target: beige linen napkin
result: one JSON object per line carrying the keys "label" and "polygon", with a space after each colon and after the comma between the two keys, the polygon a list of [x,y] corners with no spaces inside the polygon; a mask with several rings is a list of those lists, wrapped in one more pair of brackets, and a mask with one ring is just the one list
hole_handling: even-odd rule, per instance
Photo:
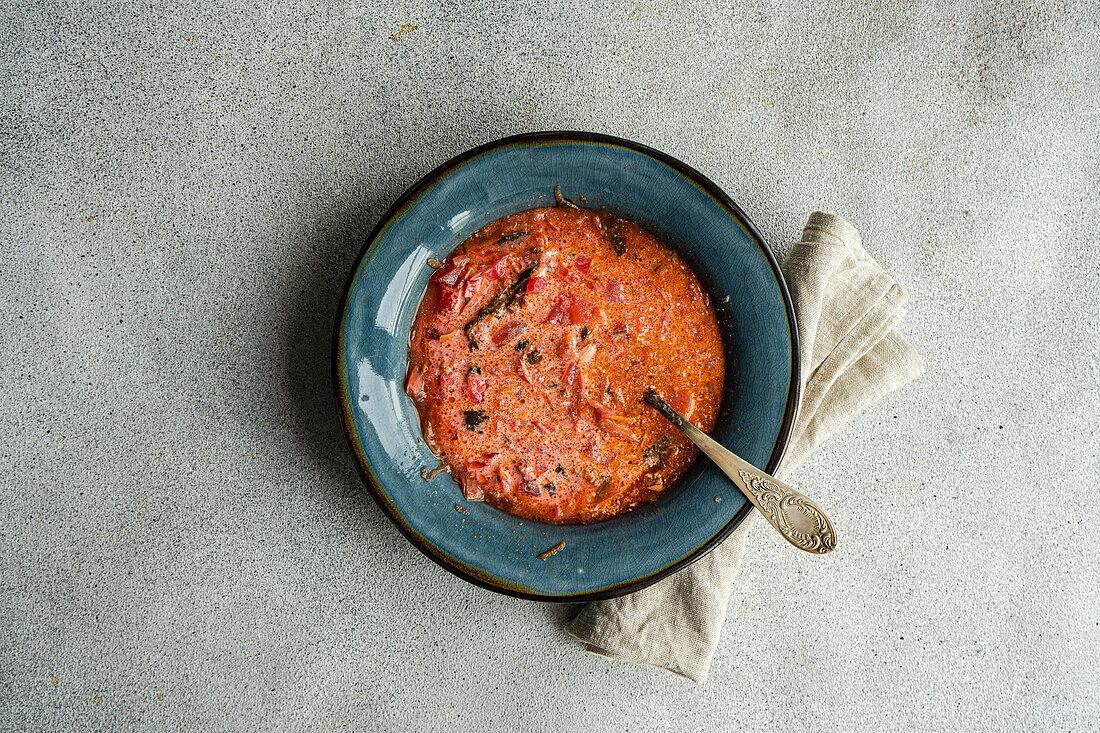
{"label": "beige linen napkin", "polygon": [[[908,295],[864,250],[858,230],[842,218],[815,211],[809,218],[800,241],[792,249],[783,267],[795,309],[801,348],[802,397],[798,416],[787,451],[775,475],[781,479],[790,474],[813,449],[871,403],[918,376],[924,370],[920,356],[895,330]],[[612,658],[654,665],[704,683],[725,619],[733,585],[746,551],[746,535],[759,518],[755,510],[718,548],[683,570],[647,588],[623,597],[588,604],[565,630],[587,646],[588,651]],[[806,486],[807,493],[825,504],[842,500]],[[777,535],[767,539],[782,541]]]}

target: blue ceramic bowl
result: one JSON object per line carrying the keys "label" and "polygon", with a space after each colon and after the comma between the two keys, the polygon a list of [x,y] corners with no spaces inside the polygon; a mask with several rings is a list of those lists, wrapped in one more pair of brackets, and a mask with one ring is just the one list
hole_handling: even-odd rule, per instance
{"label": "blue ceramic bowl", "polygon": [[[413,544],[445,568],[478,585],[507,594],[546,601],[576,601],[615,596],[643,587],[704,555],[730,533],[752,508],[737,489],[704,457],[653,505],[605,522],[584,526],[555,526],[523,521],[481,503],[464,501],[457,485],[445,474],[428,484],[420,476],[421,467],[439,464],[422,442],[416,410],[404,391],[409,328],[431,272],[425,261],[430,257],[442,259],[465,238],[494,219],[526,209],[554,204],[553,187],[560,184],[563,194],[636,221],[676,248],[696,271],[717,307],[727,353],[727,374],[723,403],[713,437],[752,463],[773,472],[783,453],[794,421],[799,387],[797,337],[792,306],[778,264],[755,228],[730,198],[697,171],[662,153],[622,139],[584,133],[539,133],[512,137],[484,145],[447,162],[417,183],[394,204],[371,234],[351,272],[336,318],[333,357],[335,397],[345,433],[364,480],[382,509]],[[564,548],[544,561],[537,557],[563,540]]]}

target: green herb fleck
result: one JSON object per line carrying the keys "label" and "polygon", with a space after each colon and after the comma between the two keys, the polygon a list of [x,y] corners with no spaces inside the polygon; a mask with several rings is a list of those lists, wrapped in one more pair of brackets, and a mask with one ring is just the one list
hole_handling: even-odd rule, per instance
{"label": "green herb fleck", "polygon": [[522,352],[530,343],[528,339],[522,339],[514,346],[514,350],[518,352]]}
{"label": "green herb fleck", "polygon": [[553,482],[548,482],[542,487],[551,495],[556,495],[556,488]]}
{"label": "green herb fleck", "polygon": [[564,468],[559,464],[558,464],[555,469],[556,472],[564,475],[566,472]]}
{"label": "green herb fleck", "polygon": [[654,464],[654,468],[658,470],[664,468],[666,464],[671,445],[671,442],[668,436],[661,436],[648,448],[643,453],[643,458],[646,462]]}
{"label": "green herb fleck", "polygon": [[483,372],[479,366],[472,366],[467,370],[466,376],[468,377],[472,374],[480,374]]}
{"label": "green herb fleck", "polygon": [[611,336],[612,335],[621,335],[627,333],[627,329],[623,328],[624,329],[617,329],[609,332]]}
{"label": "green herb fleck", "polygon": [[586,339],[589,331],[587,326],[583,326],[580,330],[580,338],[582,341]]}
{"label": "green herb fleck", "polygon": [[519,296],[537,266],[531,265],[521,273],[513,283],[487,303],[477,316],[463,328],[471,351],[479,348],[477,341],[473,338],[471,331],[478,325],[489,318],[499,315],[506,308]]}
{"label": "green herb fleck", "polygon": [[542,359],[542,354],[537,350],[533,350],[527,354],[527,358],[528,362],[532,364],[538,364]]}
{"label": "green herb fleck", "polygon": [[488,416],[483,410],[469,410],[464,412],[464,418],[467,429],[471,431],[480,432],[478,429],[484,422],[488,420]]}
{"label": "green herb fleck", "polygon": [[621,256],[625,253],[626,249],[622,234],[621,223],[619,219],[611,216],[601,217],[600,224],[605,238],[611,246],[616,255]]}
{"label": "green herb fleck", "polygon": [[528,231],[521,231],[501,237],[498,241],[498,244],[509,242],[520,238],[528,235]]}

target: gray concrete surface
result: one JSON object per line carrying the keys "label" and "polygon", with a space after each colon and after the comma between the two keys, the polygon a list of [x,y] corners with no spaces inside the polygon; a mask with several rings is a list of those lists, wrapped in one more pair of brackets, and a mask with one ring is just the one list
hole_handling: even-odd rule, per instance
{"label": "gray concrete surface", "polygon": [[[1089,3],[775,4],[766,2],[525,4],[511,12],[484,0],[461,4],[321,3],[39,3],[8,0],[0,24],[0,375],[0,729],[738,730],[751,729],[1096,730],[1100,725],[1100,613],[1096,517],[1100,489],[1100,252],[1094,231],[1100,195],[1100,12]],[[622,134],[672,153],[708,174],[738,200],[782,253],[814,208],[843,214],[862,229],[868,249],[914,293],[905,331],[927,360],[924,379],[869,410],[823,448],[795,478],[830,508],[845,543],[828,559],[803,556],[758,528],[711,677],[702,688],[667,673],[586,656],[560,630],[573,610],[494,596],[447,575],[408,545],[362,492],[330,410],[327,339],[339,287],[365,233],[397,195],[428,169],[476,143],[519,131],[565,128]],[[395,42],[402,23],[420,27]]]}

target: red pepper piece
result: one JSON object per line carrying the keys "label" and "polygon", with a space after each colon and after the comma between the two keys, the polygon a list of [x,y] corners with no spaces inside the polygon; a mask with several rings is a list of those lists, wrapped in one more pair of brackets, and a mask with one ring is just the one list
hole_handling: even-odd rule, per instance
{"label": "red pepper piece", "polygon": [[526,293],[531,294],[542,293],[546,288],[546,278],[539,276],[529,278],[526,287]]}
{"label": "red pepper piece", "polygon": [[467,385],[470,398],[474,403],[483,403],[484,397],[488,382],[487,378],[476,374],[471,374],[467,376]]}

